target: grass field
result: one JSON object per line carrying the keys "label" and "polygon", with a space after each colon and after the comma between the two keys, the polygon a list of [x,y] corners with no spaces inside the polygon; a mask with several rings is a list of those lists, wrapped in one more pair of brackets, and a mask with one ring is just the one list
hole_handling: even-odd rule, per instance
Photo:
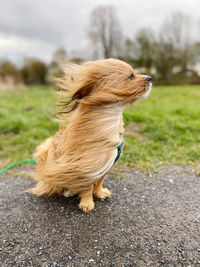
{"label": "grass field", "polygon": [[[151,95],[148,99],[134,107],[128,107],[124,112],[124,119],[126,127],[124,153],[118,164],[132,166],[145,170],[156,170],[159,166],[168,164],[189,165],[198,166],[200,163],[200,86],[162,86],[154,87]],[[3,167],[19,160],[32,158],[32,154],[39,143],[54,133],[57,129],[57,122],[55,121],[56,107],[56,92],[48,87],[33,87],[25,89],[21,89],[10,92],[0,92],[0,166]]]}

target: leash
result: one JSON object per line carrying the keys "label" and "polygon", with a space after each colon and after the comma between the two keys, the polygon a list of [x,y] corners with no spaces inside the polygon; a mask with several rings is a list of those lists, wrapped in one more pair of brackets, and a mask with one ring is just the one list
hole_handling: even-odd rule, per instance
{"label": "leash", "polygon": [[0,171],[0,175],[4,173],[8,170],[12,168],[17,165],[22,165],[20,164],[27,163],[36,162],[36,160],[34,159],[31,159],[27,160],[23,160],[12,164],[6,167]]}

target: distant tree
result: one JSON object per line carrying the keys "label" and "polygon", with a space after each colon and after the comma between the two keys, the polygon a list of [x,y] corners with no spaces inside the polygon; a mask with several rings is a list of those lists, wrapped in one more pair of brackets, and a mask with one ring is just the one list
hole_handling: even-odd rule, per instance
{"label": "distant tree", "polygon": [[80,57],[72,57],[74,58],[70,58],[70,62],[74,63],[75,64],[80,64],[84,62],[84,59]]}
{"label": "distant tree", "polygon": [[37,59],[26,59],[26,63],[25,64],[21,70],[22,75],[25,83],[28,84],[36,83],[41,84],[45,83],[47,74],[47,68],[46,64],[41,61]]}
{"label": "distant tree", "polygon": [[195,42],[194,47],[194,53],[196,56],[196,61],[199,62],[200,62],[200,38],[199,41]]}
{"label": "distant tree", "polygon": [[121,48],[122,34],[120,29],[120,25],[115,8],[112,6],[101,6],[94,8],[91,13],[90,20],[89,38],[93,46],[94,50],[95,53],[97,57],[102,56],[105,58],[114,57],[119,56],[121,52],[120,50]]}
{"label": "distant tree", "polygon": [[53,53],[52,58],[52,60],[48,67],[49,76],[48,77],[53,83],[55,79],[56,78],[61,77],[63,74],[63,67],[67,60],[67,53],[65,49],[63,48],[59,48]]}
{"label": "distant tree", "polygon": [[2,61],[0,64],[0,74],[1,80],[5,80],[5,81],[9,78],[11,78],[15,84],[16,83],[22,82],[22,78],[20,72],[14,64],[8,61]]}
{"label": "distant tree", "polygon": [[194,47],[194,43],[191,37],[191,22],[190,17],[184,14],[180,13],[175,13],[165,20],[161,28],[156,48],[157,50],[157,57],[156,62],[157,70],[161,77],[167,80],[171,79],[173,72],[175,68],[180,68],[180,71],[184,71],[188,69],[188,66],[192,66],[195,64],[196,58]]}
{"label": "distant tree", "polygon": [[52,57],[52,61],[55,62],[61,61],[63,62],[67,60],[67,53],[65,49],[64,48],[61,48],[57,49],[54,53]]}
{"label": "distant tree", "polygon": [[29,66],[28,65],[24,65],[21,70],[21,74],[23,78],[24,83],[27,84],[29,83],[29,74],[30,70],[29,72]]}
{"label": "distant tree", "polygon": [[152,30],[148,28],[143,28],[136,34],[134,40],[128,39],[126,41],[126,60],[135,67],[145,67],[146,71],[149,73],[155,62],[155,45],[156,39],[155,41],[155,36]]}

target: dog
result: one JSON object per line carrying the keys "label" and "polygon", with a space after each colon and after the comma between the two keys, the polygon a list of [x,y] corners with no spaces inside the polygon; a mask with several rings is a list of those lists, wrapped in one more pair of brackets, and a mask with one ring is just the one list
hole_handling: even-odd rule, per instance
{"label": "dog", "polygon": [[151,76],[140,75],[136,74],[133,68],[127,63],[117,59],[107,59],[88,62],[81,65],[77,65],[73,64],[66,66],[64,77],[58,81],[61,92],[60,101],[62,105],[59,111],[60,117],[60,130],[54,136],[49,138],[37,148],[35,155],[37,163],[37,168],[33,178],[37,181],[36,186],[28,191],[39,196],[63,195],[67,198],[78,194],[80,198],[80,202],[79,207],[82,211],[87,212],[94,209],[94,205],[93,196],[102,199],[111,197],[111,193],[107,188],[103,188],[102,184],[106,175],[120,156],[123,144],[122,137],[124,130],[122,116],[122,112],[125,106],[144,99],[149,95],[152,85]]}

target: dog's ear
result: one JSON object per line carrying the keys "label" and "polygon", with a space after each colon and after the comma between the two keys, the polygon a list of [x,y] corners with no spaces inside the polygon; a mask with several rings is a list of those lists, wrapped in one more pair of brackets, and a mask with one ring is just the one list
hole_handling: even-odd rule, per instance
{"label": "dog's ear", "polygon": [[[95,89],[96,81],[96,77],[94,77],[91,73],[91,66],[93,66],[93,63],[89,63],[81,65],[70,64],[66,66],[65,71],[65,75],[62,79],[57,79],[58,84],[61,90],[61,92],[59,102],[60,109],[59,114],[66,114],[71,112],[75,110],[79,105],[82,101],[84,99],[85,99],[91,95]],[[62,95],[62,92],[67,92],[66,94],[64,93]]]}
{"label": "dog's ear", "polygon": [[94,84],[92,83],[88,83],[90,84],[86,84],[81,87],[74,93],[72,97],[72,101],[74,100],[78,100],[90,95],[92,93],[94,86]]}

